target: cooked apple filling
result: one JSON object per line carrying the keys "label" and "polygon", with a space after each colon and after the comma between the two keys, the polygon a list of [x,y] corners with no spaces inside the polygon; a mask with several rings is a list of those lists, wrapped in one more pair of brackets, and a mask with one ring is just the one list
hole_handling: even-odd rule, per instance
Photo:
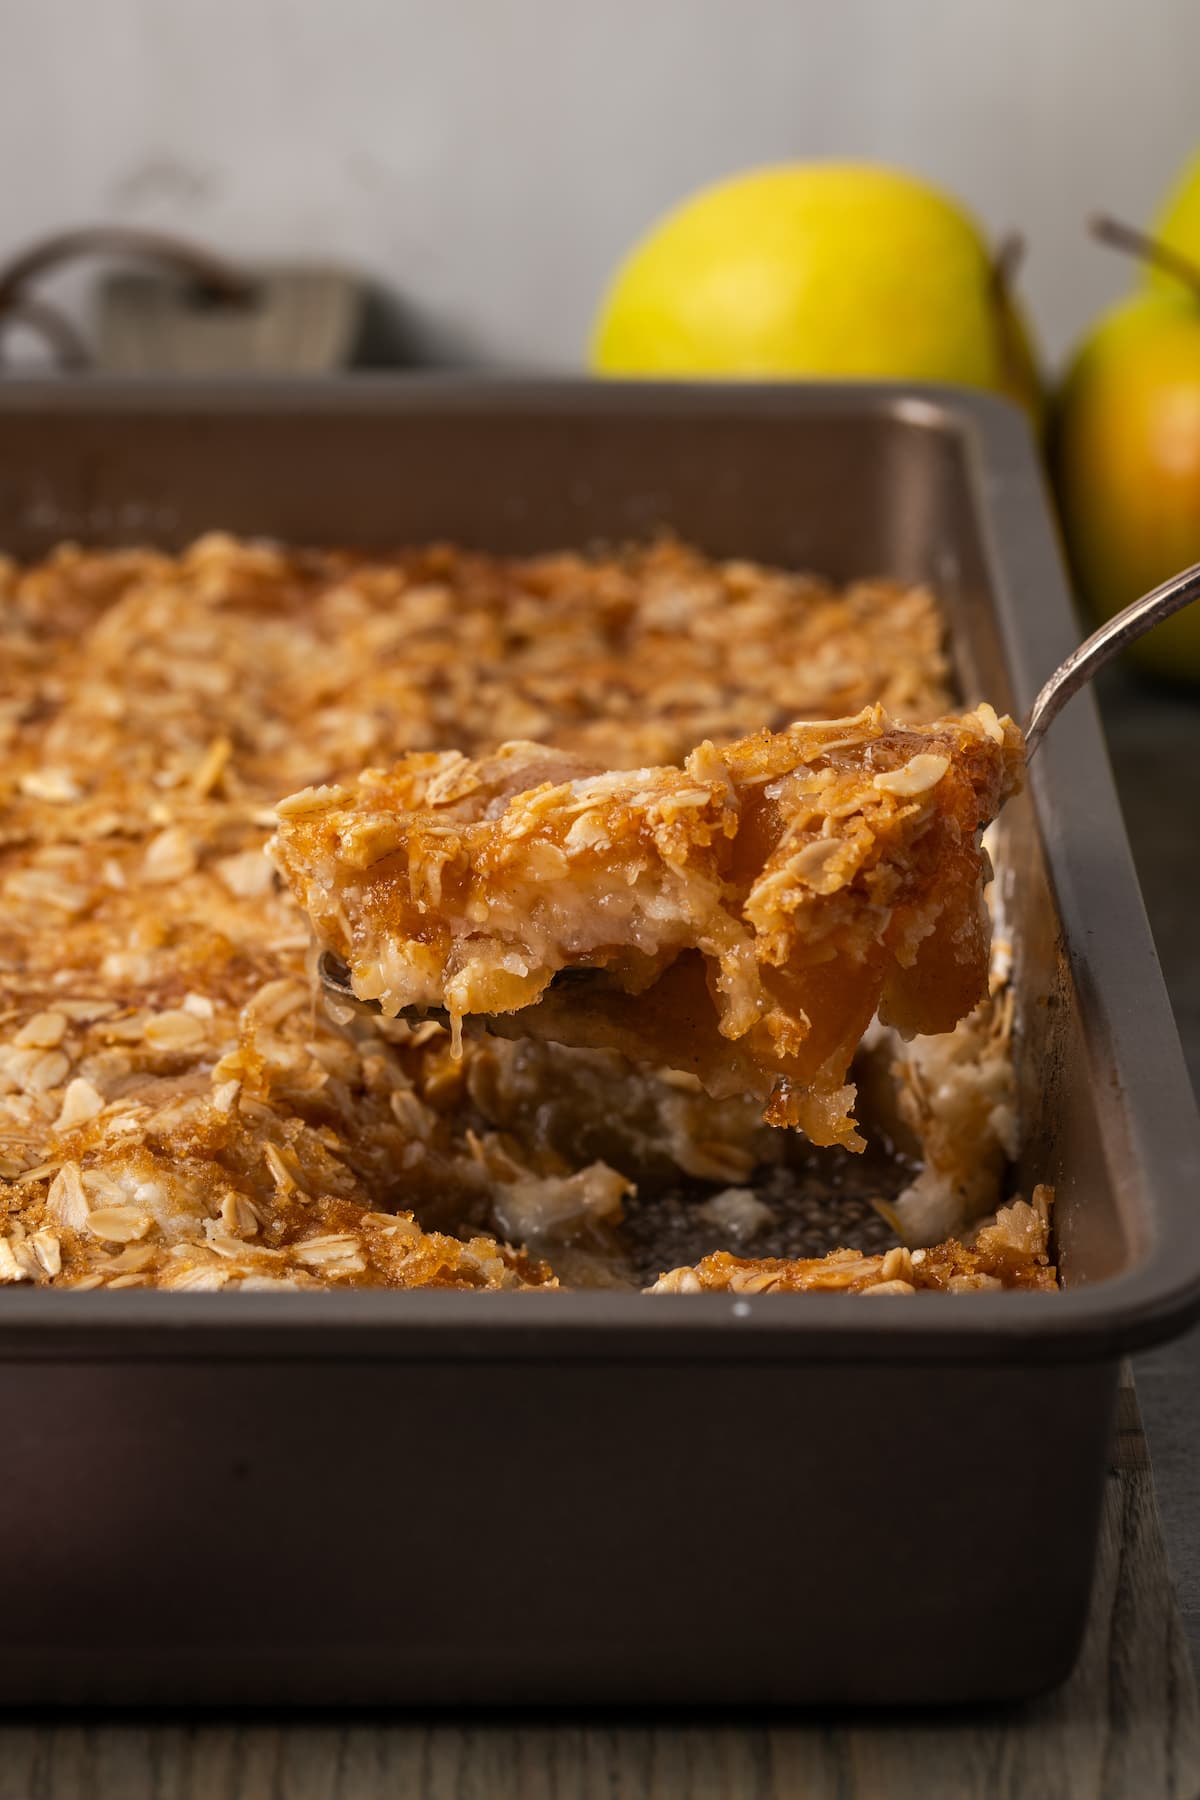
{"label": "cooked apple filling", "polygon": [[1020,776],[1021,733],[988,706],[920,728],[895,724],[877,704],[850,718],[759,733],[719,748],[706,741],[679,766],[597,774],[543,746],[515,742],[476,762],[452,753],[410,755],[386,771],[367,770],[351,788],[309,789],[281,803],[273,853],[324,944],[348,964],[355,993],[389,1015],[444,1006],[459,1042],[463,1016],[484,1015],[512,1032],[588,1048],[617,1048],[633,1061],[691,1072],[714,1099],[749,1093],[764,1103],[769,1123],[801,1126],[814,1143],[864,1147],[849,1117],[848,1066],[873,1016],[907,1036],[949,1031],[986,994],[989,939],[980,835]]}

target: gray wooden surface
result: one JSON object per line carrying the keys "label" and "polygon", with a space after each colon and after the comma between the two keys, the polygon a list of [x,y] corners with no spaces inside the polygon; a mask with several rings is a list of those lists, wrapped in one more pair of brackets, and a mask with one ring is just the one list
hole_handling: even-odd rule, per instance
{"label": "gray wooden surface", "polygon": [[[660,1795],[722,1800],[1116,1800],[1191,1800],[1200,1793],[1200,1715],[1183,1622],[1200,1643],[1200,1332],[1139,1359],[1137,1377],[1166,1525],[1166,1550],[1137,1405],[1127,1388],[1106,1491],[1097,1579],[1084,1649],[1072,1678],[1059,1692],[1022,1710],[877,1718],[521,1718],[158,1719],[0,1720],[0,1800],[368,1800],[390,1796],[429,1800],[621,1800]],[[1106,690],[1106,718],[1144,890],[1193,1073],[1200,1076],[1200,940],[1193,897],[1200,882],[1200,703],[1153,695],[1119,680]]]}
{"label": "gray wooden surface", "polygon": [[[1193,1082],[1200,1089],[1200,748],[1200,693],[1176,694],[1141,687],[1119,678],[1105,684],[1103,696],[1105,722],[1125,815],[1145,900]],[[1200,1329],[1137,1358],[1136,1384],[1155,1474],[1167,1551],[1177,1585],[1181,1612],[1194,1657],[1200,1662]],[[1195,1196],[1200,1231],[1200,1194]]]}
{"label": "gray wooden surface", "polygon": [[[644,1796],[695,1796],[699,1800],[1065,1800],[1192,1800],[1200,1791],[1200,1708],[1159,1531],[1153,1484],[1132,1389],[1126,1388],[1106,1491],[1098,1573],[1085,1645],[1074,1675],[1058,1693],[1022,1709],[891,1717],[448,1719],[437,1721],[391,1716],[318,1720],[48,1720],[0,1725],[0,1800],[370,1800],[391,1795],[420,1800],[631,1800]],[[1033,1531],[1029,1554],[1043,1554]]]}

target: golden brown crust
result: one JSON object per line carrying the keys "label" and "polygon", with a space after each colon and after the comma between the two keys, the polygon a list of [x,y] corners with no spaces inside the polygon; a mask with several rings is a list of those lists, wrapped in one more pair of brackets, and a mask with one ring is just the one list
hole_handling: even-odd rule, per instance
{"label": "golden brown crust", "polygon": [[923,1289],[949,1293],[1010,1289],[1053,1291],[1057,1285],[1057,1273],[1049,1259],[1049,1220],[1054,1190],[1039,1185],[1030,1204],[1018,1199],[999,1210],[993,1222],[979,1230],[972,1245],[952,1239],[932,1247],[913,1251],[900,1247],[869,1257],[847,1248],[817,1259],[740,1258],[724,1251],[708,1256],[693,1268],[680,1268],[662,1275],[650,1291],[658,1293],[733,1292],[738,1294],[816,1292],[912,1294]]}

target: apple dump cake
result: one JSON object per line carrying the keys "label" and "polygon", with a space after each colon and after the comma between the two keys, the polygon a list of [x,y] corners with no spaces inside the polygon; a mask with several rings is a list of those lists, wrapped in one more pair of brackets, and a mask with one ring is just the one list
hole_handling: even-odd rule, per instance
{"label": "apple dump cake", "polygon": [[273,853],[324,944],[347,963],[357,998],[378,1001],[384,1014],[445,1008],[456,1048],[464,1015],[490,1016],[494,1026],[578,1047],[619,1049],[630,1061],[692,1073],[713,1099],[752,1094],[773,1126],[799,1126],[814,1144],[865,1147],[850,1117],[849,1063],[873,1017],[909,1036],[951,1031],[986,993],[989,945],[980,836],[1019,776],[1021,733],[987,707],[925,727],[895,725],[877,704],[852,717],[695,748],[680,766],[605,773],[541,744],[509,743],[475,762],[458,753],[416,753],[343,787],[310,788],[282,802]]}
{"label": "apple dump cake", "polygon": [[[1045,1195],[997,1211],[1015,1131],[1010,1002],[998,968],[989,994],[950,1031],[905,1042],[883,1017],[869,1024],[853,1057],[865,1151],[764,1123],[761,1083],[711,1098],[692,1069],[631,1062],[606,1040],[583,1046],[487,1033],[456,1041],[436,1020],[372,1019],[322,1001],[313,978],[309,923],[265,853],[281,798],[309,788],[354,793],[361,770],[414,759],[435,770],[497,758],[501,744],[537,742],[567,770],[666,769],[711,744],[713,764],[763,728],[785,742],[791,721],[878,720],[880,737],[943,718],[950,704],[938,611],[926,592],[870,581],[845,588],[740,562],[714,563],[670,541],[601,554],[496,558],[436,546],[385,556],[297,551],[209,536],[178,556],[63,548],[35,566],[0,563],[0,1281],[83,1287],[544,1286],[776,1287],[1017,1286],[1049,1281]],[[979,817],[997,805],[1015,751],[984,711],[952,723],[995,768]],[[964,887],[964,965],[978,981],[980,946],[976,865]],[[889,1005],[915,1006],[899,957]],[[900,772],[917,757],[955,758],[924,746],[874,773]],[[810,1265],[837,1249],[821,1282]]]}

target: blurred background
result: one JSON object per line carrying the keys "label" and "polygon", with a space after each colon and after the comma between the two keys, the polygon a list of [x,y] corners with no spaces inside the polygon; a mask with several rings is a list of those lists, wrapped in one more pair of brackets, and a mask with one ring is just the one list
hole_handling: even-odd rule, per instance
{"label": "blurred background", "polygon": [[[6,54],[0,60],[0,140],[4,169],[0,258],[55,227],[104,220],[172,228],[239,257],[333,259],[382,282],[403,304],[406,352],[421,360],[564,368],[579,365],[596,300],[621,253],[665,208],[699,185],[755,163],[828,155],[881,158],[942,184],[973,210],[992,238],[1015,226],[1028,240],[1021,280],[1047,361],[1055,365],[1101,304],[1129,287],[1128,263],[1086,239],[1083,219],[1097,207],[1142,222],[1199,137],[1200,4],[1189,0],[826,0],[336,0],[4,0]],[[70,271],[45,284],[46,295],[76,307],[85,277]]]}
{"label": "blurred background", "polygon": [[[0,63],[0,368],[55,366],[112,373],[334,375],[349,367],[424,366],[661,377],[866,378],[960,383],[1002,393],[1023,405],[1048,466],[1078,593],[1094,614],[1110,613],[1200,554],[1200,2],[1190,0],[608,0],[31,0],[4,0],[5,53]],[[1161,674],[1200,682],[1200,615],[1158,630],[1137,655]],[[1088,232],[1099,211],[1166,246],[1167,268],[1143,239],[1116,249]],[[162,231],[220,261],[207,263],[154,261]],[[109,234],[33,252],[50,235],[88,225]]]}

